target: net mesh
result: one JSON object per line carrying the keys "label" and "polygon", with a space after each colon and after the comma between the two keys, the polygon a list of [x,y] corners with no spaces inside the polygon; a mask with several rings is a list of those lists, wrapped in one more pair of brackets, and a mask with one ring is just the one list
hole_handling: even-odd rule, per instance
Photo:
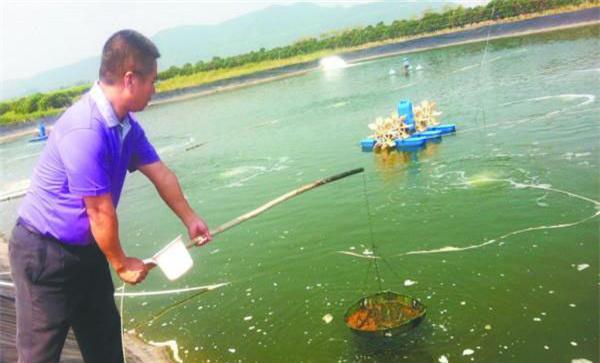
{"label": "net mesh", "polygon": [[380,293],[368,296],[363,298],[349,308],[345,316],[345,321],[347,326],[356,331],[365,332],[383,332],[398,329],[404,327],[411,327],[417,325],[424,316],[426,311],[425,306],[417,300],[408,296],[389,291],[385,291]]}

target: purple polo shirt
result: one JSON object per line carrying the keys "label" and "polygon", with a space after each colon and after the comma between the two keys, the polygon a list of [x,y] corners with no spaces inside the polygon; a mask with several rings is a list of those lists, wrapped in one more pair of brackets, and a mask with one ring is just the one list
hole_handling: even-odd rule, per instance
{"label": "purple polo shirt", "polygon": [[44,235],[56,238],[66,244],[81,245],[93,243],[89,220],[84,203],[83,196],[99,196],[110,191],[115,208],[119,200],[127,170],[132,172],[142,165],[160,160],[157,153],[146,137],[144,131],[131,112],[121,124],[97,83],[96,85],[77,102],[67,109],[55,124],[46,145],[34,170],[30,187],[17,213],[24,222]]}

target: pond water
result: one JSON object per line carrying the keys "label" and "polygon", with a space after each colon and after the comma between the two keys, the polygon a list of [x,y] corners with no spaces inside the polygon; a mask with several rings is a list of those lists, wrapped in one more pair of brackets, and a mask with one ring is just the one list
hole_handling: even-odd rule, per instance
{"label": "pond water", "polygon": [[[216,237],[212,243],[193,250],[194,270],[172,283],[155,270],[142,285],[126,288],[126,293],[184,289],[222,283],[226,284],[198,295],[195,291],[123,298],[124,329],[135,329],[147,341],[176,343],[178,359],[187,362],[436,362],[444,357],[451,362],[568,362],[580,358],[598,362],[600,186],[599,114],[600,48],[597,26],[412,53],[409,57],[414,69],[407,79],[401,73],[403,55],[355,64],[339,70],[319,71],[266,84],[148,108],[138,116],[164,161],[178,174],[189,201],[213,228],[308,182],[361,166],[365,172],[308,192]],[[407,97],[415,103],[425,99],[436,101],[444,122],[457,124],[458,132],[418,152],[381,154],[361,152],[358,141],[369,133],[367,124],[390,113],[398,101]],[[343,316],[347,308],[363,296],[380,291],[372,259],[362,258],[371,251],[380,257],[381,287],[416,297],[428,307],[427,317],[420,326],[404,335],[383,340],[360,340],[344,325]],[[136,172],[128,178],[118,211],[123,244],[130,255],[148,257],[184,230],[145,178]],[[0,187],[3,193],[25,186],[43,146],[17,141],[0,145]],[[20,200],[2,202],[0,230],[8,235]]]}

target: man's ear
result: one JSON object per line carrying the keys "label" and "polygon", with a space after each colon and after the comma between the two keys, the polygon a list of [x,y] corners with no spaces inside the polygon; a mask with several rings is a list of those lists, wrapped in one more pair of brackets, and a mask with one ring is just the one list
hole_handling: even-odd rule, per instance
{"label": "man's ear", "polygon": [[124,87],[127,88],[131,87],[133,85],[134,77],[134,72],[130,71],[127,71],[124,75],[123,77]]}

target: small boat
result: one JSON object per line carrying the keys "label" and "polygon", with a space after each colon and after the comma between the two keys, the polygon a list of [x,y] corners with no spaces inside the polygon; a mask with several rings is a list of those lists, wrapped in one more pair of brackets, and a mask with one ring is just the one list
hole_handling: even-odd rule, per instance
{"label": "small boat", "polygon": [[48,139],[48,135],[46,131],[46,128],[44,122],[40,122],[38,125],[38,132],[37,136],[28,140],[28,142],[39,142],[44,141]]}
{"label": "small boat", "polygon": [[48,139],[48,135],[43,135],[39,136],[30,139],[27,141],[31,143],[35,142],[39,142],[44,141]]}

